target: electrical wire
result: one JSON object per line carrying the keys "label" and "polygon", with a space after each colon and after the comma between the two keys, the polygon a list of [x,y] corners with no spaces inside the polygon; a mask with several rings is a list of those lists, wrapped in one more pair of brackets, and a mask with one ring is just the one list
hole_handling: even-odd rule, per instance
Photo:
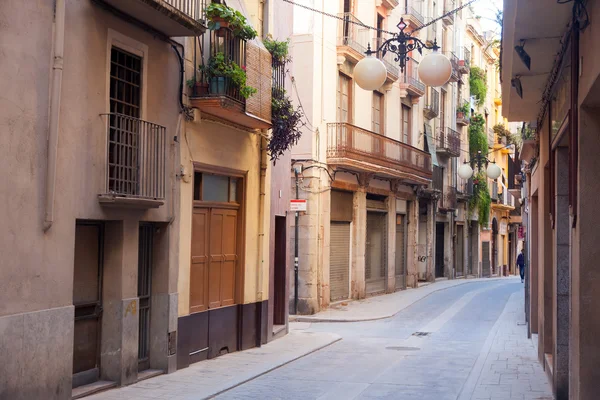
{"label": "electrical wire", "polygon": [[[343,17],[333,14],[325,12],[321,10],[304,5],[292,0],[281,0],[288,3],[322,15],[349,23],[354,24],[367,29],[372,30],[379,32],[390,34],[395,36],[397,33],[377,28],[370,26],[358,21],[353,21],[347,18]],[[425,28],[441,20],[446,17],[456,13],[466,7],[479,0],[472,0],[455,9],[448,12],[437,18],[433,19],[427,23],[411,31],[411,33],[416,32]]]}

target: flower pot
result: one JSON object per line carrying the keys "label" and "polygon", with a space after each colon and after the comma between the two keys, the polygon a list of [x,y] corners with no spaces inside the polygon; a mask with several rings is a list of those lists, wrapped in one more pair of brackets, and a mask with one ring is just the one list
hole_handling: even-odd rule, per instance
{"label": "flower pot", "polygon": [[208,83],[202,82],[196,82],[194,86],[194,94],[197,95],[201,96],[205,96],[210,93],[208,89],[209,87]]}
{"label": "flower pot", "polygon": [[224,77],[212,77],[210,81],[210,93],[213,94],[225,94],[227,85],[226,84],[226,78]]}
{"label": "flower pot", "polygon": [[220,17],[214,17],[211,21],[218,25],[216,27],[218,31],[221,28],[228,28],[230,24],[229,21],[226,20]]}
{"label": "flower pot", "polygon": [[465,117],[464,112],[459,112],[461,111],[457,112],[457,119],[464,119]]}

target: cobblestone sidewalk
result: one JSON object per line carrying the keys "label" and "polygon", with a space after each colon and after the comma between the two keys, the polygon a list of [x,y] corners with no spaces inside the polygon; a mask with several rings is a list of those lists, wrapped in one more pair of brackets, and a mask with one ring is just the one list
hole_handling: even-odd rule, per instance
{"label": "cobblestone sidewalk", "polygon": [[521,400],[553,400],[551,386],[543,369],[537,358],[537,350],[531,340],[527,338],[527,331],[523,309],[524,299],[523,290],[511,296],[504,311],[494,327],[495,334],[491,334],[467,382],[459,399],[490,400],[516,399]]}

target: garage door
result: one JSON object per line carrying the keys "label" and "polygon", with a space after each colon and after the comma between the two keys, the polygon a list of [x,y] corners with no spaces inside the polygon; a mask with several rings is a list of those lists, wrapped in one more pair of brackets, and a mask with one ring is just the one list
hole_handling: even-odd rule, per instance
{"label": "garage door", "polygon": [[330,297],[331,301],[342,300],[349,298],[349,279],[350,257],[350,223],[344,222],[331,222],[330,233]]}

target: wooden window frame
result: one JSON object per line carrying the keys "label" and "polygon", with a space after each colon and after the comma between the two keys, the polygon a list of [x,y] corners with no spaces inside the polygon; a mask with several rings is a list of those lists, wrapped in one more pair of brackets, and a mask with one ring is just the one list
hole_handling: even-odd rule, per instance
{"label": "wooden window frame", "polygon": [[[372,121],[372,131],[381,135],[385,137],[385,95],[378,91],[373,91],[372,104],[372,113],[371,117]],[[377,122],[375,116],[375,100],[377,97],[379,104],[379,117]],[[379,132],[375,132],[375,124],[378,123],[379,127]]]}
{"label": "wooden window frame", "polygon": [[[223,307],[235,306],[243,303],[244,297],[245,267],[246,227],[245,208],[247,197],[247,181],[248,171],[239,170],[225,167],[221,167],[197,162],[193,162],[192,188],[194,185],[195,172],[225,176],[238,179],[238,187],[237,187],[240,203],[224,202],[206,202],[199,200],[192,200],[191,214],[193,216],[194,209],[201,208],[210,208],[237,209],[238,213],[236,245],[236,250],[238,254],[238,259],[236,265],[236,272],[234,294],[234,304]],[[218,309],[209,307],[205,310],[199,311],[193,313],[202,312]],[[192,306],[190,302],[189,308],[190,314]],[[194,195],[192,190],[192,199]],[[192,284],[190,278],[190,285]]]}
{"label": "wooden window frame", "polygon": [[[401,111],[400,115],[401,123],[401,136],[400,141],[406,144],[411,145],[412,139],[412,108],[405,104],[401,102]],[[407,112],[407,121],[408,119],[407,128],[407,140],[408,141],[404,142],[404,113],[405,109]]]}
{"label": "wooden window frame", "polygon": [[[339,71],[338,75],[338,79],[336,95],[336,112],[336,118],[340,120],[336,122],[344,122],[352,124],[353,122],[353,78],[350,76],[340,71]],[[337,103],[341,101],[342,79],[347,79],[348,87],[348,108],[347,112],[348,114],[347,121],[341,121],[341,115],[337,115],[339,108],[341,111],[341,103]]]}

